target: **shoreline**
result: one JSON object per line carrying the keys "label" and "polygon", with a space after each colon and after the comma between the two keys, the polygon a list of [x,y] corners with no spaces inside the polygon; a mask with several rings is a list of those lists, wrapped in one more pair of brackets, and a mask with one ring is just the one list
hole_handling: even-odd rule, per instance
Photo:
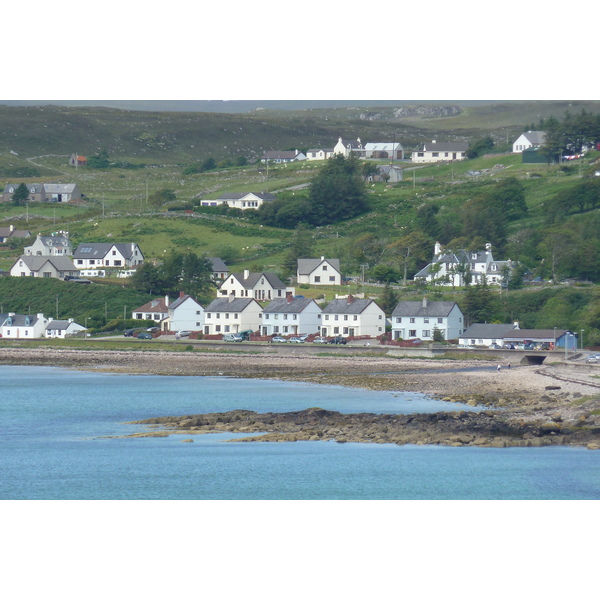
{"label": "shoreline", "polygon": [[[428,443],[491,446],[582,445],[592,449],[600,449],[600,380],[590,375],[565,371],[558,365],[503,368],[498,372],[495,363],[478,360],[437,360],[382,357],[340,357],[182,352],[117,351],[113,350],[86,351],[51,348],[0,348],[0,364],[50,366],[113,373],[190,376],[225,376],[243,378],[278,379],[383,391],[416,391],[450,402],[458,402],[488,410],[439,413],[443,418],[413,419],[411,427],[397,419],[398,426],[387,427],[390,434],[373,436],[374,423],[340,431],[337,425],[344,420],[341,416],[327,415],[329,422],[323,425],[320,438],[314,426],[293,427],[283,419],[277,431],[270,431],[268,437],[246,438],[246,441],[278,441],[290,436],[296,439],[336,439],[335,435],[329,438],[328,427],[337,428],[339,441],[369,441],[403,443]],[[171,423],[168,428],[169,433],[200,433],[207,430],[191,429],[189,424],[177,428]],[[240,427],[264,427],[260,415],[252,415],[248,420],[255,423]]]}

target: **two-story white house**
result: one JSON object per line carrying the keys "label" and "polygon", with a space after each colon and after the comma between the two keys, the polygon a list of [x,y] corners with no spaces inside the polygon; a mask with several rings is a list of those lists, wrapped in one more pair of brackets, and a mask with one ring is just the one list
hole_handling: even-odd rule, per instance
{"label": "two-story white house", "polygon": [[297,284],[324,285],[341,285],[341,280],[340,263],[339,259],[327,259],[323,256],[319,259],[298,259],[297,264]]}
{"label": "two-story white house", "polygon": [[419,150],[412,152],[411,156],[412,162],[419,163],[429,163],[445,161],[461,161],[466,159],[466,155],[468,148],[468,143],[464,142],[439,142],[435,139],[430,142],[425,142]]}
{"label": "two-story white house", "polygon": [[520,153],[529,148],[542,146],[545,142],[546,132],[542,131],[529,131],[521,134],[513,143],[512,153]]}
{"label": "two-story white house", "polygon": [[449,301],[428,301],[426,297],[421,301],[405,301],[399,302],[392,313],[391,319],[392,323],[392,340],[408,340],[412,339],[433,340],[435,329],[439,330],[445,340],[451,340],[458,339],[465,329],[464,315],[456,303]]}
{"label": "two-story white house", "polygon": [[516,264],[509,260],[502,261],[494,260],[491,244],[487,243],[484,251],[468,251],[464,249],[445,251],[440,244],[436,241],[433,261],[413,276],[415,281],[421,280],[438,285],[458,287],[481,284],[485,281],[488,285],[502,285],[513,270]]}
{"label": "two-story white house", "polygon": [[218,291],[218,297],[229,297],[230,295],[241,298],[253,298],[259,301],[268,301],[279,298],[284,298],[288,295],[294,295],[295,291],[293,287],[287,287],[276,274],[263,272],[259,273],[252,273],[248,270],[245,270],[241,273],[231,273],[221,284]]}
{"label": "two-story white house", "polygon": [[172,331],[202,331],[204,323],[204,308],[192,297],[182,292],[181,291],[178,299],[168,305],[168,328]]}
{"label": "two-story white house", "polygon": [[364,157],[366,152],[359,137],[356,141],[344,142],[341,136],[338,141],[333,150],[333,155],[341,155],[347,158],[352,155],[358,158]]}
{"label": "two-story white house", "polygon": [[35,315],[24,315],[10,312],[12,313],[8,313],[0,314],[0,335],[2,338],[19,339],[34,339],[44,337],[45,329],[51,319],[44,317],[43,313],[39,313]]}
{"label": "two-story white house", "polygon": [[215,207],[225,205],[232,208],[237,208],[242,210],[253,209],[258,210],[263,204],[275,201],[276,195],[266,192],[256,192],[240,193],[228,192],[223,194],[216,199],[212,199],[201,200],[201,206],[210,207]]}
{"label": "two-story white house", "polygon": [[78,246],[73,255],[73,259],[77,268],[81,270],[96,269],[104,267],[109,268],[132,269],[144,263],[144,256],[139,246],[135,243],[83,243]]}
{"label": "two-story white house", "polygon": [[69,239],[69,232],[60,231],[47,236],[37,235],[35,240],[31,246],[24,247],[23,252],[24,256],[73,256],[73,250],[72,245]]}
{"label": "two-story white house", "polygon": [[321,319],[321,335],[326,337],[339,335],[353,337],[369,336],[374,338],[385,333],[386,321],[385,312],[374,300],[355,298],[350,294],[347,298],[333,300],[322,310]]}
{"label": "two-story white house", "polygon": [[321,321],[321,307],[312,299],[288,296],[287,298],[274,300],[263,310],[262,318],[261,333],[264,336],[279,334],[284,336],[291,335],[319,333]]}
{"label": "two-story white house", "polygon": [[236,298],[232,295],[226,298],[218,298],[214,300],[205,308],[204,319],[203,333],[207,335],[230,333],[239,333],[243,331],[260,331],[260,327],[262,323],[262,307],[254,298]]}

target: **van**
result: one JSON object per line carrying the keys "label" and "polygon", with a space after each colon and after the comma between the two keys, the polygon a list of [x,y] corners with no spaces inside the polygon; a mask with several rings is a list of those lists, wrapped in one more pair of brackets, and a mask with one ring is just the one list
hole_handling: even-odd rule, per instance
{"label": "van", "polygon": [[243,340],[242,336],[236,333],[227,333],[223,335],[222,341],[227,342],[242,342]]}

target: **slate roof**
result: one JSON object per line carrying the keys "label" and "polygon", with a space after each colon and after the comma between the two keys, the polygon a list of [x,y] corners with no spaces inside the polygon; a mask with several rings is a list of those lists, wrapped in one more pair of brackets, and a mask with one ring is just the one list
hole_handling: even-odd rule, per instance
{"label": "slate roof", "polygon": [[342,298],[344,299],[336,299],[331,301],[321,312],[325,314],[360,314],[371,304],[378,306],[372,299]]}
{"label": "slate roof", "polygon": [[474,323],[463,332],[459,338],[497,339],[501,339],[515,329],[515,324],[496,324]]}
{"label": "slate roof", "polygon": [[[125,259],[130,259],[133,255],[133,248],[138,245],[131,243],[81,243],[74,252],[74,258],[85,259],[95,259],[104,258],[113,247],[117,249]],[[137,249],[141,252],[141,249]]]}
{"label": "slate roof", "polygon": [[298,267],[297,267],[299,275],[308,275],[318,267],[321,263],[326,262],[330,265],[339,273],[340,271],[340,263],[339,259],[332,259],[324,258],[314,259],[297,259]]}
{"label": "slate roof", "polygon": [[228,268],[222,259],[218,257],[208,257],[208,260],[211,262],[212,266],[212,271],[215,272],[228,272],[229,270]]}
{"label": "slate roof", "polygon": [[465,152],[468,148],[468,142],[440,142],[438,141],[434,142],[430,141],[423,144],[423,151],[426,152],[432,151],[451,152]]}
{"label": "slate roof", "polygon": [[54,319],[48,323],[45,330],[66,330],[73,321],[66,320],[62,320]]}
{"label": "slate roof", "polygon": [[259,281],[261,277],[264,277],[269,283],[273,289],[285,289],[285,285],[275,273],[249,273],[248,278],[244,278],[244,272],[239,273],[233,273],[229,275],[234,277],[242,284],[245,289],[253,289]]}
{"label": "slate roof", "polygon": [[392,317],[396,316],[409,317],[447,317],[457,303],[450,301],[428,301],[424,307],[423,301],[404,301],[399,302],[392,313]]}
{"label": "slate roof", "polygon": [[44,189],[46,193],[74,193],[77,184],[71,183],[69,184],[44,184]]}
{"label": "slate roof", "polygon": [[238,200],[250,195],[251,194],[265,201],[271,201],[276,199],[276,195],[266,192],[249,192],[241,193],[229,192],[225,192],[217,199],[222,200]]}
{"label": "slate roof", "polygon": [[36,241],[42,243],[42,245],[46,247],[51,248],[63,247],[68,249],[71,245],[68,237],[63,235],[42,236],[38,234]]}
{"label": "slate roof", "polygon": [[534,146],[539,146],[544,144],[546,136],[546,132],[542,131],[530,131],[520,134],[523,136]]}
{"label": "slate roof", "polygon": [[47,263],[51,263],[57,271],[72,271],[77,272],[78,270],[69,256],[44,256],[22,255],[15,263],[22,260],[31,271],[38,271]]}
{"label": "slate roof", "polygon": [[505,341],[537,340],[552,341],[556,338],[557,340],[568,331],[567,330],[541,329],[519,329],[504,336]]}
{"label": "slate roof", "polygon": [[180,306],[186,301],[190,299],[195,303],[202,308],[200,304],[193,298],[189,295],[187,294],[183,294],[168,306],[169,311],[174,310]]}
{"label": "slate roof", "polygon": [[307,298],[294,298],[290,301],[283,299],[276,299],[269,303],[263,312],[266,313],[300,313],[315,300]]}
{"label": "slate roof", "polygon": [[[0,316],[0,325],[10,326],[19,327],[26,327],[33,326],[41,318],[36,315],[29,315],[15,314],[13,315],[5,314]],[[10,317],[11,321],[11,325],[7,325],[6,322]]]}
{"label": "slate roof", "polygon": [[30,231],[26,230],[20,230],[9,227],[0,227],[0,238],[26,238],[30,236]]}
{"label": "slate roof", "polygon": [[255,303],[260,307],[260,305],[252,298],[217,298],[210,303],[205,309],[205,312],[243,312],[250,304]]}
{"label": "slate roof", "polygon": [[164,313],[164,314],[168,313],[168,308],[164,298],[157,298],[152,300],[138,308],[135,309],[131,312],[149,312]]}
{"label": "slate roof", "polygon": [[364,149],[368,151],[374,151],[372,152],[381,151],[395,151],[403,149],[402,145],[398,142],[384,142],[380,143],[369,143],[365,144]]}

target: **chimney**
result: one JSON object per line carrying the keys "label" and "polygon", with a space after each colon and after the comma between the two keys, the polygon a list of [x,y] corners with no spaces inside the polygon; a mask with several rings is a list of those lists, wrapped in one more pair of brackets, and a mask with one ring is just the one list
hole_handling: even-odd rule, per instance
{"label": "chimney", "polygon": [[165,305],[168,307],[170,303],[169,300],[169,296],[167,295],[165,295]]}
{"label": "chimney", "polygon": [[321,261],[322,261],[326,258],[324,256],[321,256]]}
{"label": "chimney", "polygon": [[288,304],[292,302],[293,300],[293,296],[291,294],[287,294],[286,299]]}
{"label": "chimney", "polygon": [[228,299],[229,304],[235,300],[235,295],[234,293],[230,293]]}
{"label": "chimney", "polygon": [[426,308],[428,303],[428,301],[426,297],[423,298],[422,307],[425,308]]}
{"label": "chimney", "polygon": [[513,329],[520,329],[520,326],[518,321],[515,321],[513,324]]}
{"label": "chimney", "polygon": [[247,269],[245,269],[244,272],[244,279],[248,279],[249,277],[250,271]]}
{"label": "chimney", "polygon": [[347,297],[347,303],[350,304],[354,301],[354,299],[353,295],[349,294]]}
{"label": "chimney", "polygon": [[442,247],[440,243],[438,242],[436,242],[434,248],[434,256],[438,256],[440,255],[442,251]]}
{"label": "chimney", "polygon": [[181,291],[180,290],[179,297],[180,299],[184,297],[185,296],[185,292]]}
{"label": "chimney", "polygon": [[436,144],[436,140],[432,140],[432,143],[435,144]]}

